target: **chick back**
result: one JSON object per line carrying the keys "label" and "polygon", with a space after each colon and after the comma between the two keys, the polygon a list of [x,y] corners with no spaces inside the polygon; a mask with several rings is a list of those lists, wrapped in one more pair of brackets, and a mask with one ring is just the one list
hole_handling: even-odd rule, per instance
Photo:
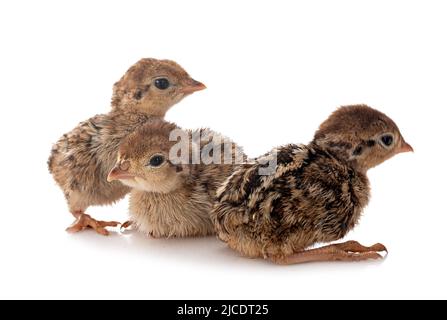
{"label": "chick back", "polygon": [[[346,163],[316,146],[292,145],[281,147],[257,159],[252,163],[240,165],[218,190],[216,203],[211,216],[219,237],[234,249],[249,257],[288,255],[301,250],[317,242],[326,242],[342,238],[358,221],[362,208],[367,204],[369,195],[369,185],[366,176],[357,172]],[[275,156],[278,164],[271,175],[259,175],[259,169],[266,166],[265,161]]]}

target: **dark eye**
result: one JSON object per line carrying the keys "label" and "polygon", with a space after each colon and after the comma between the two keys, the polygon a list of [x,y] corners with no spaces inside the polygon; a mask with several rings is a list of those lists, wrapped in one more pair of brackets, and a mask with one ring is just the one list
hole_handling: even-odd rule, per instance
{"label": "dark eye", "polygon": [[167,89],[170,85],[169,80],[165,78],[159,78],[154,81],[155,88],[156,87],[161,90],[163,90]]}
{"label": "dark eye", "polygon": [[153,167],[157,167],[163,164],[164,160],[165,160],[163,156],[159,155],[154,155],[156,156],[151,157],[149,161],[149,165]]}
{"label": "dark eye", "polygon": [[383,135],[381,138],[382,143],[386,146],[391,146],[393,142],[393,136],[388,134],[387,135]]}

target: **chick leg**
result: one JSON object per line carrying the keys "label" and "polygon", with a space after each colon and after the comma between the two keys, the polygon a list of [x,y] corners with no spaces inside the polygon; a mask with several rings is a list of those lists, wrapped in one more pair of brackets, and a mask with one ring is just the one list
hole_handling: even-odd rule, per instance
{"label": "chick leg", "polygon": [[93,219],[90,215],[86,214],[82,211],[73,211],[72,213],[76,219],[74,223],[65,230],[68,232],[73,233],[81,231],[87,228],[92,228],[98,233],[104,235],[109,235],[109,231],[105,228],[109,226],[112,227],[116,227],[121,223],[114,221],[100,221]]}
{"label": "chick leg", "polygon": [[[301,251],[285,257],[272,257],[271,260],[276,263],[285,265],[294,264],[304,263],[308,262],[327,261],[358,261],[372,259],[380,259],[383,257],[375,251],[371,251],[351,252],[343,250],[339,248],[335,245],[330,245],[324,247],[313,249]],[[355,247],[355,249],[360,249],[360,247]]]}

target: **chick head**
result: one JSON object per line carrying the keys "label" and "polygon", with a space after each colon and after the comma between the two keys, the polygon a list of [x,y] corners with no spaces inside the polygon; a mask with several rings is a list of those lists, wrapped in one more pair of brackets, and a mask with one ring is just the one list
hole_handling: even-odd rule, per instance
{"label": "chick head", "polygon": [[321,124],[314,137],[314,142],[327,148],[340,153],[359,168],[365,171],[380,164],[390,158],[399,153],[413,151],[413,148],[404,139],[399,129],[393,120],[381,112],[365,105],[353,105],[341,107],[330,115],[328,119]]}
{"label": "chick head", "polygon": [[135,109],[156,116],[164,116],[169,109],[185,97],[196,91],[203,90],[206,86],[190,77],[188,73],[179,65],[175,62],[170,60],[159,60],[151,58],[144,58],[129,68],[129,69],[119,81],[114,84],[113,90],[112,107],[120,109]]}
{"label": "chick head", "polygon": [[188,166],[182,163],[175,164],[169,159],[171,149],[178,141],[170,141],[170,135],[173,130],[180,130],[176,125],[162,120],[155,120],[150,121],[126,138],[120,146],[117,162],[108,175],[108,181],[118,180],[126,185],[136,189],[149,192],[168,193],[175,190],[181,186],[188,174]]}

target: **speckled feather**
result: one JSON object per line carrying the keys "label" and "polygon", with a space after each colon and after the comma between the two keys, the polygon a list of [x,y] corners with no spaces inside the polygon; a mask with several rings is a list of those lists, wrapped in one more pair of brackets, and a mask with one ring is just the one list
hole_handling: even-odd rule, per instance
{"label": "speckled feather", "polygon": [[369,185],[366,176],[356,172],[344,161],[317,146],[287,145],[277,149],[278,165],[275,174],[270,176],[258,175],[259,163],[244,165],[235,171],[220,189],[217,195],[218,203],[213,212],[213,216],[220,238],[228,243],[231,247],[252,257],[286,255],[299,251],[317,242],[328,242],[342,238],[359,220],[361,209],[368,203]]}
{"label": "speckled feather", "polygon": [[118,182],[108,183],[106,178],[108,173],[115,163],[119,146],[123,138],[147,121],[151,117],[143,113],[125,113],[113,111],[108,114],[98,115],[81,123],[72,131],[64,135],[53,147],[48,163],[49,169],[57,183],[61,186],[72,210],[82,210],[88,206],[109,204],[122,198],[131,190]]}
{"label": "speckled feather", "polygon": [[[402,137],[395,123],[384,114],[365,105],[343,107],[337,110],[321,125],[312,142],[307,145],[291,144],[275,149],[251,163],[240,165],[218,190],[216,202],[211,215],[219,238],[224,241],[232,248],[249,257],[261,257],[275,259],[281,259],[303,250],[317,243],[331,242],[343,238],[358,222],[363,208],[367,205],[369,197],[369,182],[366,175],[366,171],[398,153],[409,151],[409,146]],[[258,174],[258,169],[265,165],[265,159],[273,157],[277,155],[277,166],[273,174],[264,176]],[[378,145],[381,135],[388,132],[395,136],[395,144],[387,149]]]}

